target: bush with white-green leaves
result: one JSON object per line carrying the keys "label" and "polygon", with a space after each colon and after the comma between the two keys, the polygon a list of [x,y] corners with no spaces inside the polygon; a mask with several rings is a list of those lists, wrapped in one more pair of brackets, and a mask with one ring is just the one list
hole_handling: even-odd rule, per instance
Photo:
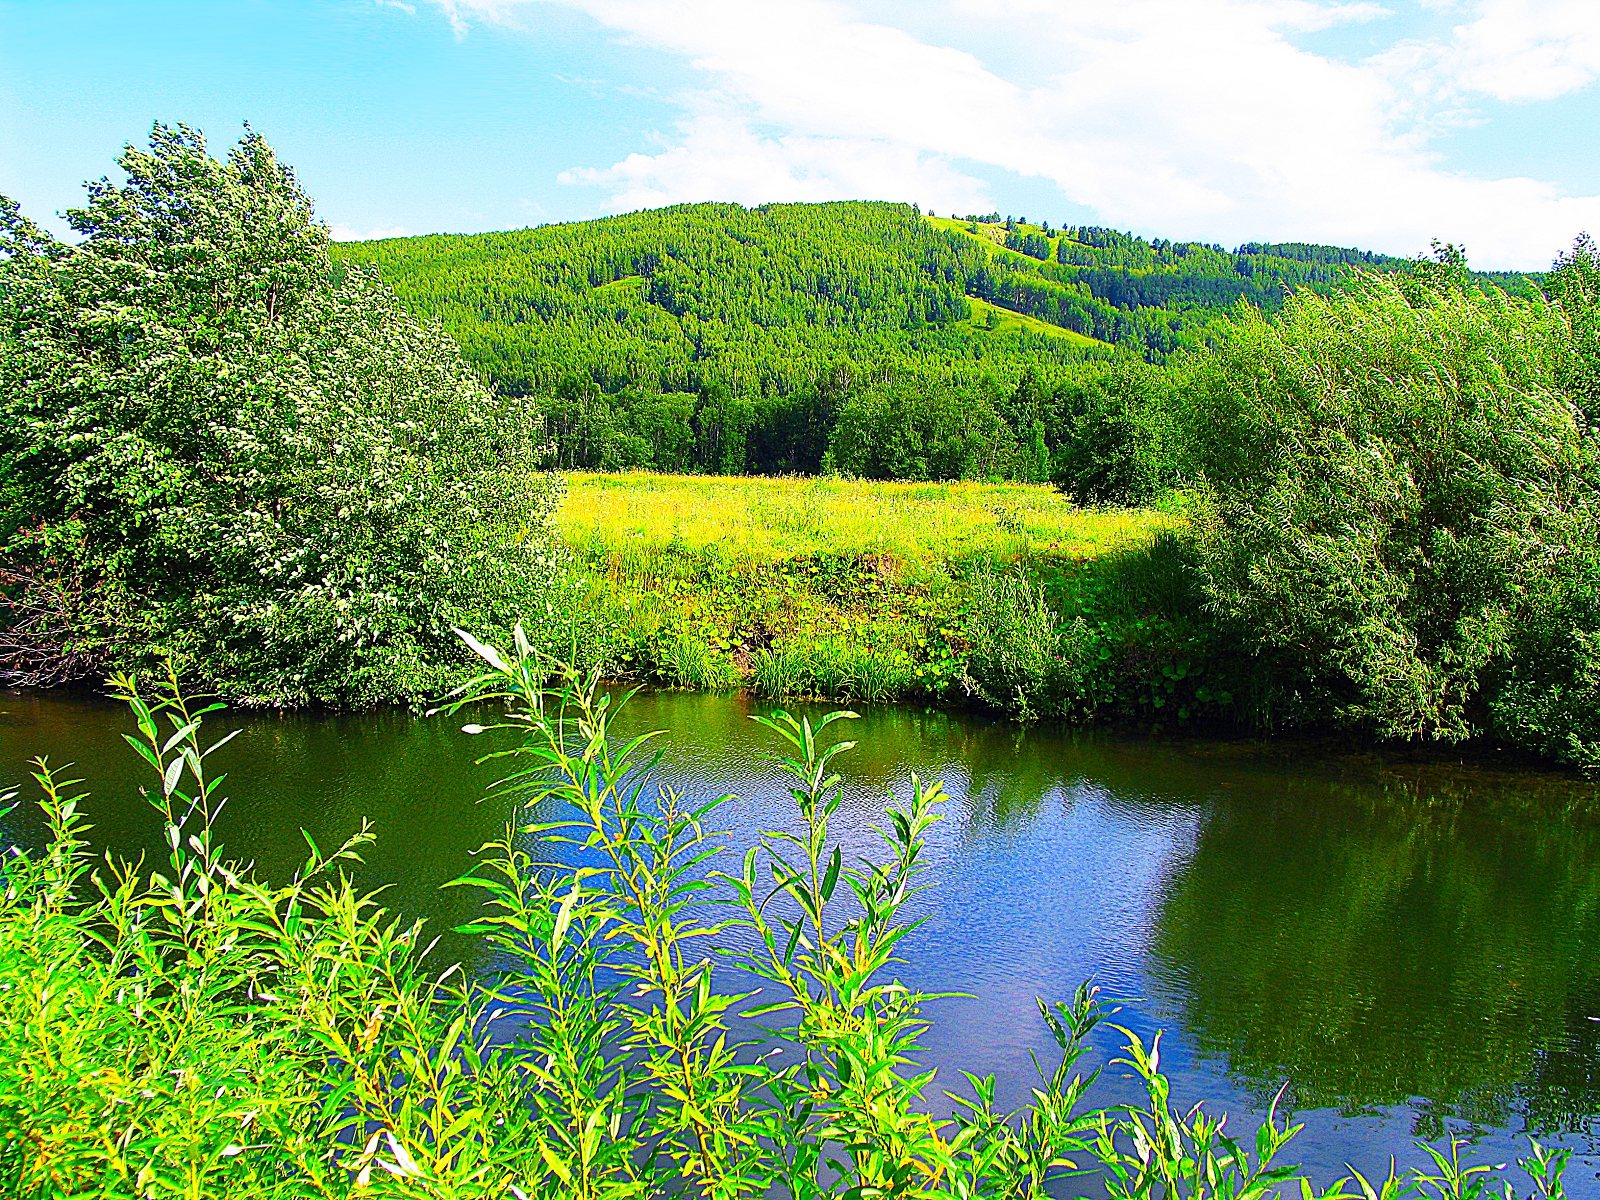
{"label": "bush with white-green leaves", "polygon": [[127,147],[118,162],[127,181],[90,183],[87,205],[66,215],[80,242],[58,242],[0,199],[0,671],[12,682],[51,682],[131,667],[159,653],[172,654],[188,673],[244,698],[273,703],[417,698],[437,692],[462,665],[452,626],[504,632],[515,619],[550,611],[561,555],[549,527],[561,484],[540,469],[540,427],[520,402],[495,396],[476,378],[444,331],[413,316],[373,274],[336,267],[310,199],[260,135],[250,130],[221,162],[210,156],[199,131],[155,125],[148,151]]}

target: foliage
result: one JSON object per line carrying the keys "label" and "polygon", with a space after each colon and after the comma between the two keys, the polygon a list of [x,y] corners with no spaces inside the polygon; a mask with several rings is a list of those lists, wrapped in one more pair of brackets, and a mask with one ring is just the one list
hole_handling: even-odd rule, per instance
{"label": "foliage", "polygon": [[1050,479],[1064,492],[1084,504],[1118,503],[1143,504],[1155,499],[1161,491],[1179,482],[1173,465],[1178,457],[1171,432],[1169,384],[1163,372],[1140,365],[1125,365],[1065,387],[1059,402],[1059,423],[1054,435]]}
{"label": "foliage", "polygon": [[447,631],[453,623],[504,629],[508,612],[539,610],[556,561],[545,528],[558,486],[532,472],[536,427],[519,405],[486,392],[441,329],[413,318],[371,272],[332,265],[327,234],[292,173],[252,131],[219,163],[198,131],[156,125],[148,152],[128,147],[118,161],[128,182],[90,184],[88,204],[67,214],[81,242],[56,244],[0,201],[0,584],[9,652],[1,667],[14,682],[86,675],[110,663],[136,665],[159,647],[231,692],[273,702],[419,697],[438,687],[462,661]]}
{"label": "foliage", "polygon": [[[14,1196],[195,1197],[385,1196],[926,1198],[1044,1197],[1068,1171],[1099,1170],[1114,1198],[1264,1199],[1300,1178],[1281,1153],[1297,1130],[1270,1113],[1249,1150],[1201,1107],[1174,1111],[1158,1048],[1121,1029],[1148,1100],[1118,1112],[1086,1110],[1085,1039],[1110,1014],[1087,985],[1068,1003],[1039,1007],[1060,1052],[1018,1114],[994,1109],[995,1079],[968,1077],[952,1118],[930,1116],[925,1101],[935,1076],[917,1065],[928,999],[892,980],[897,951],[914,924],[905,906],[923,885],[923,834],[938,815],[941,788],[913,780],[910,798],[888,806],[881,854],[848,866],[828,830],[843,798],[832,714],[815,725],[780,712],[762,722],[778,737],[798,823],[768,835],[729,872],[712,870],[719,843],[703,831],[723,801],[697,801],[653,780],[648,736],[617,745],[608,731],[614,708],[595,682],[558,669],[555,689],[519,627],[512,656],[468,637],[490,670],[460,692],[460,702],[504,701],[513,772],[504,783],[546,819],[484,848],[479,864],[458,882],[484,898],[472,931],[495,947],[502,974],[486,981],[426,972],[419,936],[357,892],[341,869],[370,835],[363,830],[331,857],[315,849],[293,882],[273,887],[224,857],[210,836],[221,799],[201,733],[205,716],[169,683],[153,701],[119,679],[140,731],[128,739],[153,769],[146,795],[172,848],[164,871],[114,861],[91,873],[79,804],[45,762],[36,765],[53,839],[39,854],[12,847],[0,909],[0,1160]],[[1383,1181],[1381,1195],[1477,1196],[1492,1170],[1464,1161],[1454,1140],[1433,1171]],[[1566,1155],[1537,1146],[1522,1164],[1542,1196],[1559,1197]],[[721,987],[712,954],[769,985],[763,1004]],[[1354,1174],[1323,1196],[1375,1200],[1377,1192]]]}
{"label": "foliage", "polygon": [[[1020,572],[999,573],[986,569],[974,574],[971,606],[966,627],[970,647],[966,667],[965,686],[992,705],[1012,711],[1022,720],[1061,708],[1070,664],[1063,659],[1063,643],[1070,632],[1060,629],[1058,618],[1043,590]],[[1081,619],[1071,628],[1070,634],[1082,633]]]}
{"label": "foliage", "polygon": [[1181,379],[1193,468],[1211,489],[1198,529],[1202,570],[1216,610],[1268,656],[1277,677],[1316,689],[1323,711],[1390,737],[1463,738],[1486,729],[1524,746],[1580,762],[1593,760],[1596,665],[1590,648],[1595,609],[1595,443],[1571,384],[1577,369],[1571,318],[1559,304],[1465,287],[1446,247],[1438,271],[1399,278],[1361,276],[1337,297],[1297,294],[1277,321],[1248,316],[1215,354],[1195,360]]}
{"label": "foliage", "polygon": [[764,696],[816,696],[857,701],[970,701],[1028,715],[1090,719],[1112,716],[1161,723],[1238,718],[1234,696],[1247,697],[1249,662],[1206,619],[1180,517],[1141,510],[1081,510],[1043,486],[957,484],[941,486],[830,480],[573,475],[560,524],[586,582],[582,610],[590,615],[568,644],[586,664],[601,664],[610,676],[678,687],[747,687]]}
{"label": "foliage", "polygon": [[1600,409],[1600,251],[1589,234],[1582,234],[1576,239],[1572,248],[1557,258],[1552,269],[1543,279],[1543,284],[1551,299],[1559,303],[1571,324],[1578,357],[1572,390],[1582,396],[1585,414],[1592,426]]}
{"label": "foliage", "polygon": [[[925,219],[910,205],[853,203],[762,205],[692,205],[516,232],[395,239],[338,248],[339,260],[373,266],[411,305],[443,322],[500,391],[535,397],[565,466],[595,469],[645,467],[718,473],[835,471],[875,478],[1048,478],[1051,454],[1075,455],[1084,420],[1091,440],[1115,436],[1130,376],[1097,383],[1107,360],[1164,361],[1176,351],[1207,346],[1227,331],[1240,304],[1273,313],[1293,289],[1339,288],[1352,264],[1386,272],[1406,269],[1404,261],[1335,247],[1249,244],[1236,249],[1143,239],[1095,227],[1057,230],[1016,221]],[[1069,460],[1060,470],[1076,486],[1092,475],[1101,491],[1130,482]]]}

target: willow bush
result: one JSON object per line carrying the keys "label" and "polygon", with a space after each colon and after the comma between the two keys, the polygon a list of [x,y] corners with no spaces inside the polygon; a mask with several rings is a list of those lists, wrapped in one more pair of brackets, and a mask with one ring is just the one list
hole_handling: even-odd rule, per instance
{"label": "willow bush", "polygon": [[87,204],[66,214],[80,242],[57,243],[0,197],[0,676],[12,682],[59,682],[175,655],[186,674],[263,703],[356,702],[436,696],[463,664],[451,625],[510,632],[511,614],[544,612],[558,554],[547,528],[560,485],[537,472],[538,426],[520,406],[485,389],[438,326],[415,319],[373,273],[332,264],[329,235],[293,174],[252,131],[219,162],[196,130],[156,125],[148,152],[128,147],[118,161],[127,181],[91,183]]}
{"label": "willow bush", "polygon": [[[928,999],[893,978],[912,920],[905,904],[924,887],[923,836],[939,815],[941,787],[914,780],[910,797],[886,804],[880,853],[851,865],[829,831],[842,800],[836,711],[814,724],[779,712],[760,720],[774,736],[798,819],[719,871],[720,839],[706,833],[722,800],[688,796],[656,780],[650,735],[618,743],[609,729],[616,708],[594,678],[559,669],[554,682],[519,628],[512,654],[467,639],[489,668],[457,700],[503,704],[512,772],[502,784],[548,820],[508,830],[455,885],[478,889],[485,901],[470,931],[491,942],[500,974],[475,980],[428,963],[422,926],[396,919],[345,873],[372,833],[363,827],[335,854],[311,851],[292,881],[272,885],[224,854],[210,831],[223,802],[203,728],[212,709],[186,701],[174,680],[150,696],[129,676],[116,680],[139,729],[127,739],[151,768],[143,794],[165,834],[166,863],[93,862],[85,846],[84,799],[45,762],[35,764],[51,835],[44,849],[8,848],[0,907],[0,1180],[17,1197],[507,1197],[922,1198],[1045,1197],[1068,1172],[1097,1172],[1111,1200],[1250,1200],[1312,1189],[1282,1157],[1297,1128],[1271,1114],[1247,1144],[1199,1107],[1174,1107],[1158,1049],[1125,1030],[1124,1066],[1145,1082],[1145,1101],[1123,1110],[1088,1109],[1085,1038],[1112,1014],[1087,985],[1069,1002],[1039,1006],[1057,1049],[1021,1112],[998,1111],[995,1079],[967,1076],[947,1119],[929,1114],[936,1073],[919,1065]],[[1454,1143],[1432,1171],[1371,1184],[1355,1174],[1321,1194],[1329,1200],[1391,1200],[1430,1189],[1442,1199],[1479,1195],[1489,1168],[1464,1164]],[[1558,1200],[1566,1155],[1535,1146],[1524,1163],[1540,1196]]]}
{"label": "willow bush", "polygon": [[1481,734],[1584,765],[1600,764],[1600,658],[1592,638],[1600,608],[1596,441],[1583,403],[1588,369],[1575,328],[1591,316],[1573,301],[1518,298],[1465,286],[1449,254],[1435,270],[1406,277],[1357,276],[1339,296],[1297,295],[1273,321],[1247,314],[1216,352],[1190,362],[1177,390],[1186,409],[1192,474],[1203,483],[1197,527],[1202,572],[1214,610],[1228,630],[1269,662],[1278,708],[1302,716],[1343,719],[1387,737],[1463,738]]}

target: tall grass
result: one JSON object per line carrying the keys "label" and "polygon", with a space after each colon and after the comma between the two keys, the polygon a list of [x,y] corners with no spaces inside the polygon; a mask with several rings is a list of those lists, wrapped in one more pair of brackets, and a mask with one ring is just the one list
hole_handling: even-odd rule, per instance
{"label": "tall grass", "polygon": [[889,555],[901,563],[1013,562],[1028,553],[1065,558],[1095,556],[1174,523],[1172,518],[1143,509],[1081,510],[1050,487],[1020,484],[875,482],[827,478],[678,476],[639,472],[623,474],[570,473],[558,523],[565,540],[594,560],[614,554],[617,566],[630,575],[643,573],[653,557],[699,553],[712,546],[735,560],[761,563],[817,556]]}
{"label": "tall grass", "polygon": [[[842,800],[840,711],[814,723],[777,712],[766,718],[799,820],[794,831],[772,832],[736,862],[722,862],[713,828],[722,800],[691,797],[657,781],[650,735],[619,743],[610,732],[616,707],[591,675],[546,666],[520,634],[510,654],[468,639],[488,668],[455,702],[501,705],[500,729],[516,734],[502,786],[548,820],[507,830],[453,886],[476,888],[485,903],[470,930],[494,946],[501,973],[478,981],[429,963],[422,927],[395,919],[345,873],[372,834],[363,828],[332,855],[312,845],[293,880],[271,885],[223,854],[210,833],[222,800],[203,731],[211,708],[194,708],[171,681],[153,697],[119,680],[139,727],[130,743],[152,768],[143,794],[170,850],[165,863],[91,862],[81,797],[44,761],[35,768],[52,837],[42,851],[10,848],[0,906],[0,1173],[9,1195],[32,1197],[509,1197],[904,1198],[1044,1197],[1072,1169],[1097,1171],[1113,1200],[1258,1200],[1286,1188],[1317,1195],[1282,1158],[1297,1129],[1271,1112],[1252,1140],[1238,1141],[1200,1106],[1174,1108],[1158,1049],[1124,1029],[1124,1067],[1144,1082],[1144,1100],[1113,1112],[1087,1108],[1086,1037],[1114,1014],[1090,986],[1039,1011],[1057,1046],[1023,1111],[997,1111],[995,1078],[966,1077],[950,1119],[928,1113],[935,1073],[920,1066],[927,998],[894,981],[910,898],[925,887],[924,838],[944,799],[940,785],[913,779],[910,796],[886,801],[880,852],[852,866],[829,831]],[[1354,1174],[1321,1195],[1342,1200],[1393,1200],[1429,1187],[1443,1200],[1479,1195],[1491,1170],[1462,1162],[1455,1143],[1430,1172],[1371,1185]],[[1565,1155],[1535,1147],[1523,1164],[1540,1195],[1559,1198]],[[731,946],[738,977],[712,971],[713,958]]]}
{"label": "tall grass", "polygon": [[784,647],[761,650],[752,659],[752,689],[759,695],[770,698],[803,697],[883,703],[906,693],[916,685],[915,669],[908,655],[834,640],[809,645],[802,649]]}
{"label": "tall grass", "polygon": [[[1144,675],[1192,654],[1165,644],[1166,627],[1130,610],[1146,595],[1139,563],[1183,527],[1182,517],[1146,510],[1082,510],[1046,487],[1014,484],[912,484],[823,479],[634,475],[571,475],[560,523],[587,580],[577,657],[621,678],[710,690],[743,687],[766,697],[801,696],[872,702],[898,700],[978,701],[1023,715],[1150,715],[1145,696],[1161,700]],[[1043,603],[1081,609],[1088,594],[1119,590],[1101,579],[1110,572],[1126,576],[1123,606],[1109,608],[1094,648],[1094,686],[1065,687],[1063,678],[1000,681],[1003,657],[1060,658],[1054,627],[1030,641],[1019,625],[995,626],[991,581],[1018,579]],[[1096,616],[1073,611],[1061,625],[1081,635]],[[1116,671],[1125,661],[1134,664],[1126,679]],[[1185,717],[1201,705],[1174,705]],[[1132,658],[1122,652],[1130,642],[1141,644]]]}

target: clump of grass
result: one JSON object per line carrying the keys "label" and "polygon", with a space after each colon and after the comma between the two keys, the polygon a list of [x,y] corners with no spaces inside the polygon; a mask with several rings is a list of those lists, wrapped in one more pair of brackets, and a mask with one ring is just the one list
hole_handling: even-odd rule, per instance
{"label": "clump of grass", "polygon": [[752,656],[751,687],[758,695],[774,698],[803,697],[883,703],[904,695],[918,686],[914,668],[908,654],[869,648],[838,641],[827,641],[800,647],[767,648]]}
{"label": "clump of grass", "polygon": [[1059,708],[1069,668],[1062,656],[1062,632],[1057,615],[1047,602],[1044,591],[1018,572],[979,571],[973,579],[973,603],[968,624],[971,647],[966,685],[992,705],[1009,710],[1025,720]]}
{"label": "clump of grass", "polygon": [[658,669],[670,685],[692,690],[709,691],[731,690],[740,686],[741,676],[731,660],[703,642],[689,636],[669,635],[661,640],[656,651]]}
{"label": "clump of grass", "polygon": [[777,699],[812,695],[812,677],[807,657],[801,652],[786,647],[759,649],[751,658],[752,688],[760,696]]}

